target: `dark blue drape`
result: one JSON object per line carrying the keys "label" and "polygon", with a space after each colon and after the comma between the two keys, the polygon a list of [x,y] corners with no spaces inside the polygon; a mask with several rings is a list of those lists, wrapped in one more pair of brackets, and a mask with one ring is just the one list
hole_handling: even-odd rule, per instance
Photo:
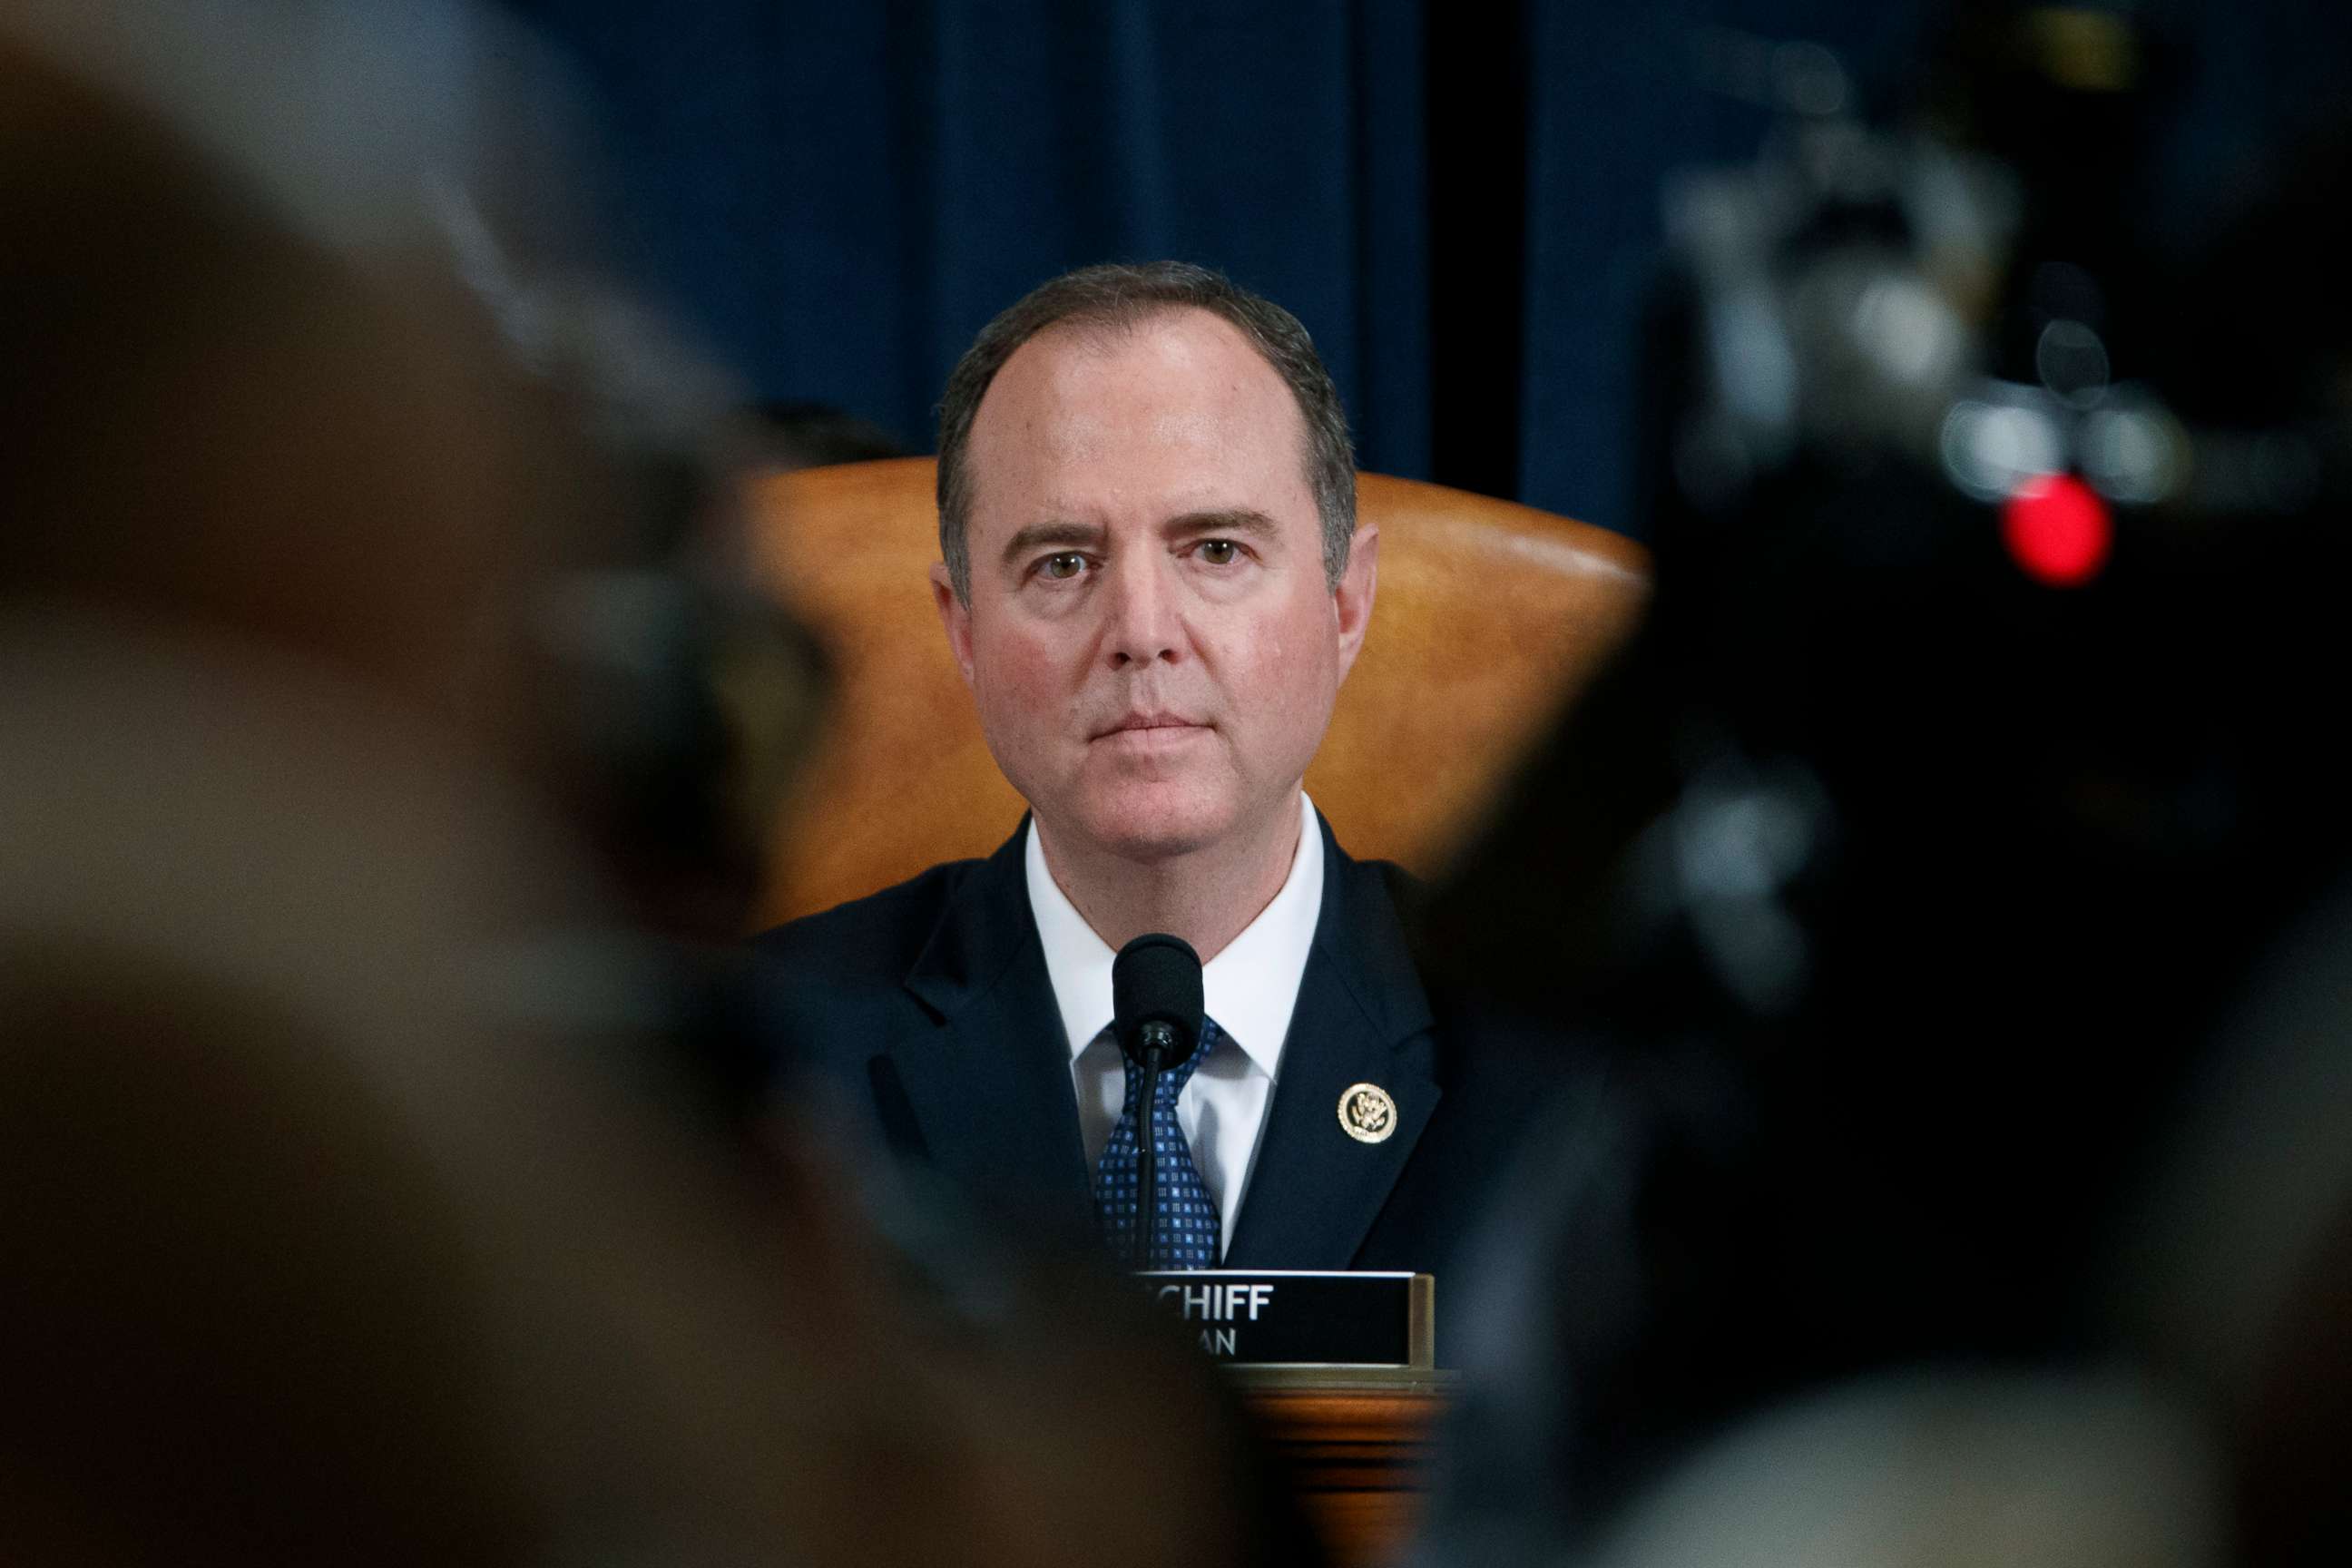
{"label": "dark blue drape", "polygon": [[950,363],[987,318],[1053,272],[1097,259],[1176,257],[1212,265],[1295,310],[1315,335],[1357,423],[1363,462],[1393,472],[1427,471],[1429,399],[1420,6],[1412,0],[1070,4],[1042,0],[887,0],[884,5],[781,5],[758,0],[541,0],[518,8],[572,51],[612,112],[614,160],[652,271],[765,395],[835,402],[929,449],[931,409]]}
{"label": "dark blue drape", "polygon": [[[1763,110],[1708,89],[1693,61],[1710,27],[1827,45],[1863,85],[1907,80],[1936,6],[1868,0],[1658,0],[1637,6],[1541,0],[509,0],[575,58],[606,108],[624,205],[652,275],[765,397],[830,401],[929,449],[932,405],[950,363],[987,317],[1055,270],[1099,259],[1178,257],[1214,266],[1297,310],[1320,343],[1356,422],[1364,467],[1479,489],[1638,532],[1632,468],[1641,315],[1658,259],[1661,183],[1676,168],[1748,158],[1767,127]],[[2169,156],[2176,193],[2211,193],[2240,154],[2331,90],[2352,11],[2333,0],[2154,0],[2190,70]]]}

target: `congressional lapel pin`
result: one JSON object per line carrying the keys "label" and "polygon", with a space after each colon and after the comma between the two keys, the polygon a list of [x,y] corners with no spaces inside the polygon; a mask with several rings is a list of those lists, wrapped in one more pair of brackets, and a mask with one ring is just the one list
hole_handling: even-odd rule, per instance
{"label": "congressional lapel pin", "polygon": [[1341,1094],[1337,1110],[1341,1126],[1349,1137],[1364,1143],[1377,1143],[1387,1140],[1396,1129],[1396,1103],[1385,1090],[1371,1083],[1356,1083]]}

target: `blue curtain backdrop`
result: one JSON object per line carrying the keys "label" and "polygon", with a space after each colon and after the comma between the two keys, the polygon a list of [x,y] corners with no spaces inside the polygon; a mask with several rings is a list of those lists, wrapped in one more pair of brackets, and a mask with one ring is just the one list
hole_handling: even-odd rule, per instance
{"label": "blue curtain backdrop", "polygon": [[1190,5],[1001,3],[783,5],[750,0],[546,0],[516,7],[572,50],[609,110],[622,187],[655,274],[765,395],[833,401],[929,450],[930,413],[950,363],[989,317],[1053,272],[1098,259],[1177,257],[1215,266],[1296,310],[1313,331],[1357,422],[1366,462],[1404,473],[1428,470],[1428,354],[1420,6],[1409,2],[1266,5],[1244,0]]}
{"label": "blue curtain backdrop", "polygon": [[[1865,0],[1660,0],[1636,6],[1540,0],[509,0],[573,58],[604,108],[627,229],[653,279],[764,396],[832,402],[929,449],[932,405],[951,361],[991,314],[1054,271],[1098,259],[1177,257],[1214,266],[1297,310],[1321,345],[1355,419],[1364,467],[1502,494],[1631,531],[1639,321],[1658,257],[1660,183],[1675,168],[1751,157],[1767,127],[1764,110],[1707,88],[1693,61],[1709,28],[1827,45],[1861,85],[1900,83],[1916,65],[1930,7]],[[2332,0],[2174,1],[2159,10],[2190,65],[2168,153],[2185,224],[2242,156],[2330,90],[2352,11]]]}

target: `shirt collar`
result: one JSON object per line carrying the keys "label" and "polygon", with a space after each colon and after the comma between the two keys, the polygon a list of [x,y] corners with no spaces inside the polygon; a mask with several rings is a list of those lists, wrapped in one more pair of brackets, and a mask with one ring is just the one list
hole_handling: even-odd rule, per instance
{"label": "shirt collar", "polygon": [[[1273,900],[1239,935],[1202,968],[1205,1011],[1267,1077],[1275,1078],[1320,912],[1324,884],[1322,836],[1311,802],[1301,793],[1299,839],[1288,877]],[[1024,860],[1029,899],[1073,1059],[1112,1022],[1111,973],[1115,953],[1077,911],[1049,872],[1033,824],[1026,835]]]}

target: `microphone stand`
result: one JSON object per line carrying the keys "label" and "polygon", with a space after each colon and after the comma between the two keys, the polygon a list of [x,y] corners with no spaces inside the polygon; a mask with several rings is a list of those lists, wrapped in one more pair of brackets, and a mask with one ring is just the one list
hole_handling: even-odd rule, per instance
{"label": "microphone stand", "polygon": [[1150,1268],[1160,1199],[1156,1116],[1159,1074],[1186,1058],[1203,1025],[1202,967],[1195,950],[1179,937],[1156,932],[1137,936],[1120,950],[1112,965],[1113,1017],[1130,1073],[1140,1068],[1140,1118],[1136,1131],[1138,1146],[1138,1222],[1135,1239],[1136,1267]]}
{"label": "microphone stand", "polygon": [[1138,1059],[1142,1068],[1139,1125],[1139,1220],[1136,1247],[1136,1268],[1140,1271],[1151,1268],[1151,1241],[1156,1226],[1157,1191],[1157,1148],[1156,1087],[1159,1075],[1173,1053],[1178,1041],[1177,1030],[1166,1022],[1155,1020],[1143,1024],[1139,1030]]}

